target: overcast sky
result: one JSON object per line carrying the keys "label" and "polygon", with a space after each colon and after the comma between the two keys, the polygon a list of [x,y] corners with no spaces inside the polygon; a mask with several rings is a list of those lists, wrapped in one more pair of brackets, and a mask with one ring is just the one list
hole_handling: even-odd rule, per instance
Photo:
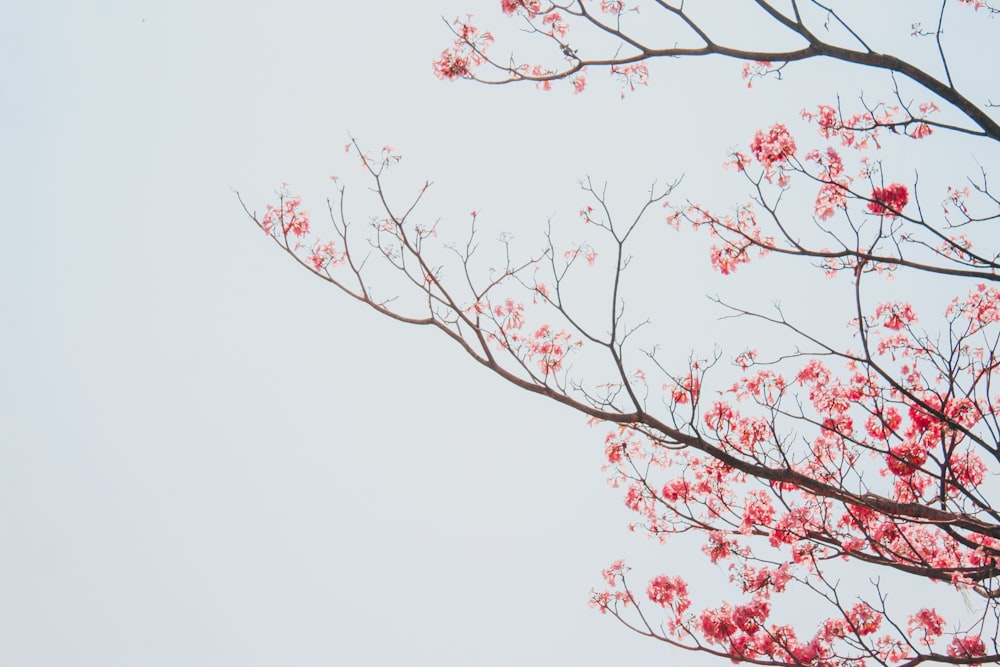
{"label": "overcast sky", "polygon": [[[725,596],[725,571],[706,571],[696,546],[657,547],[626,531],[627,511],[601,471],[604,434],[567,410],[521,393],[475,366],[439,336],[379,318],[288,262],[242,214],[233,189],[260,211],[283,181],[320,215],[334,175],[361,194],[368,185],[343,147],[349,133],[371,148],[391,144],[404,154],[399,189],[433,179],[426,215],[463,224],[474,207],[487,225],[533,240],[547,220],[572,227],[582,200],[576,179],[607,180],[623,211],[633,211],[652,182],[685,178],[689,196],[728,207],[746,197],[738,176],[720,170],[728,148],[747,143],[756,128],[796,116],[802,107],[861,92],[856,73],[824,66],[748,91],[739,78],[739,62],[658,63],[651,87],[619,100],[616,84],[595,73],[586,95],[435,80],[430,63],[450,41],[443,19],[473,10],[502,23],[494,2],[151,1],[36,1],[0,6],[0,181],[5,209],[0,266],[0,663],[22,667],[346,665],[582,665],[717,662],[675,655],[587,608],[587,594],[608,562],[625,556],[669,572],[701,572],[707,592]],[[759,272],[752,292],[711,275],[705,251],[681,243],[657,258],[665,273],[634,289],[671,319],[664,344],[682,365],[692,347],[742,343],[737,334],[723,334],[707,295],[726,289],[760,299],[806,297],[809,288],[778,273]],[[899,21],[885,38],[905,40],[908,23]]]}

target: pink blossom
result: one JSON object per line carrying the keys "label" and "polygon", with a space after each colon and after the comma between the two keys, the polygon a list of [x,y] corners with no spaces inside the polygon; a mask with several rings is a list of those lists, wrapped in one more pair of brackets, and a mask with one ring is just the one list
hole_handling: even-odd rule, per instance
{"label": "pink blossom", "polygon": [[494,308],[494,313],[500,320],[501,330],[506,333],[519,329],[523,326],[524,320],[524,308],[523,304],[515,302],[511,298],[507,298],[504,303]]}
{"label": "pink blossom", "polygon": [[687,585],[685,581],[679,577],[669,577],[662,574],[651,579],[647,588],[647,596],[651,601],[664,607],[675,606],[676,610],[680,613],[687,609],[689,605]]}
{"label": "pink blossom", "polygon": [[618,578],[622,577],[624,573],[629,569],[625,564],[624,560],[619,559],[615,561],[607,568],[602,571],[602,576],[608,584],[610,586],[615,586]]}
{"label": "pink blossom", "polygon": [[744,370],[748,369],[753,363],[759,352],[755,350],[746,350],[738,355],[734,361],[739,366]]}
{"label": "pink blossom", "polygon": [[570,334],[564,331],[553,332],[548,325],[544,325],[533,333],[532,337],[528,341],[528,346],[526,354],[527,358],[538,357],[537,361],[540,372],[544,375],[557,372],[562,368],[563,361],[569,349]]}
{"label": "pink blossom", "polygon": [[469,78],[471,75],[469,58],[451,50],[444,50],[438,60],[434,61],[434,73],[438,78],[452,80],[459,78]]}
{"label": "pink blossom", "polygon": [[[711,531],[708,536],[708,542],[702,547],[702,551],[708,556],[713,564],[725,559],[731,557],[736,550],[737,545],[735,541],[728,538],[728,536],[723,531]],[[664,490],[666,496],[666,486]]]}
{"label": "pink blossom", "polygon": [[983,481],[987,470],[985,464],[979,455],[974,452],[969,451],[959,454],[953,455],[949,461],[952,474],[956,482],[966,489],[973,489],[979,486]]}
{"label": "pink blossom", "polygon": [[748,156],[738,151],[733,150],[730,156],[730,160],[723,163],[723,168],[727,170],[732,170],[740,172],[746,171],[745,170],[750,161]]}
{"label": "pink blossom", "polygon": [[982,638],[976,635],[955,636],[947,648],[947,654],[952,657],[957,658],[974,658],[986,656],[986,650]]}
{"label": "pink blossom", "polygon": [[847,617],[855,633],[862,636],[874,633],[879,629],[882,617],[880,613],[867,604],[861,603],[855,603],[847,613]]}
{"label": "pink blossom", "polygon": [[741,77],[747,82],[747,88],[752,88],[754,79],[766,76],[772,71],[772,63],[768,61],[756,61],[752,62],[745,62],[742,67]]}
{"label": "pink blossom", "polygon": [[728,403],[719,401],[715,401],[710,409],[706,410],[704,417],[704,421],[707,426],[717,432],[730,429],[737,417],[736,413]]}
{"label": "pink blossom", "polygon": [[757,597],[746,604],[738,606],[733,610],[732,619],[736,626],[743,632],[749,635],[755,634],[758,630],[762,628],[770,613],[770,604],[764,599]]}
{"label": "pink blossom", "polygon": [[809,121],[816,119],[819,127],[819,133],[825,138],[831,138],[837,134],[837,130],[841,125],[838,112],[834,107],[824,104],[819,105],[816,114],[803,109],[801,113],[802,117]]}
{"label": "pink blossom", "polygon": [[869,416],[866,425],[866,430],[871,437],[882,440],[887,439],[893,433],[897,432],[902,422],[902,417],[894,407],[889,406]]}
{"label": "pink blossom", "polygon": [[691,498],[691,491],[690,486],[686,480],[682,478],[676,478],[665,483],[661,491],[661,496],[669,502],[675,502],[680,501],[685,502]]}
{"label": "pink blossom", "polygon": [[776,123],[765,133],[759,129],[750,145],[751,152],[766,170],[770,170],[773,165],[787,162],[789,158],[793,157],[796,151],[796,145],[785,124]]}
{"label": "pink blossom", "polygon": [[725,644],[738,629],[732,618],[732,608],[728,605],[724,605],[721,609],[715,610],[707,609],[701,612],[698,618],[698,625],[706,640],[711,643]]}
{"label": "pink blossom", "polygon": [[824,386],[830,382],[832,376],[828,368],[819,360],[814,359],[809,361],[807,365],[797,375],[796,380],[802,384],[811,383],[817,386]]}
{"label": "pink blossom", "polygon": [[346,256],[342,253],[337,253],[333,242],[318,243],[314,248],[309,260],[316,271],[320,271],[342,263],[346,260]]}
{"label": "pink blossom", "polygon": [[[543,69],[539,64],[530,69],[530,76],[540,79],[552,74],[552,70]],[[538,89],[547,91],[552,89],[552,79],[544,79],[536,82],[536,86]]]}
{"label": "pink blossom", "polygon": [[552,12],[543,17],[543,23],[550,26],[549,34],[559,39],[563,39],[567,34],[569,27],[563,20],[563,16],[558,12]]}
{"label": "pink blossom", "polygon": [[[689,373],[680,379],[670,390],[672,399],[675,403],[684,404],[698,400],[700,389],[700,383],[697,377]],[[667,384],[663,387],[667,390]]]}
{"label": "pink blossom", "polygon": [[906,303],[882,303],[877,306],[875,312],[876,319],[884,319],[883,326],[888,329],[898,331],[909,325],[917,320],[916,316],[913,312],[911,304]]}
{"label": "pink blossom", "polygon": [[935,610],[931,609],[923,608],[916,613],[908,617],[907,634],[912,637],[916,633],[920,633],[920,640],[925,646],[929,647],[933,642],[933,638],[941,636],[943,632],[945,621]]}
{"label": "pink blossom", "polygon": [[769,495],[762,491],[752,491],[747,494],[745,502],[745,507],[743,513],[743,520],[741,528],[742,532],[749,533],[755,526],[769,526],[773,520],[774,514],[774,510]]}
{"label": "pink blossom", "polygon": [[617,464],[622,460],[625,447],[624,443],[616,441],[607,441],[605,449],[605,456],[610,464]]}
{"label": "pink blossom", "polygon": [[960,301],[957,297],[946,310],[946,314],[950,315],[956,311],[969,321],[981,327],[993,323],[1000,322],[1000,289],[981,283],[970,291],[965,301]]}
{"label": "pink blossom", "polygon": [[871,201],[869,202],[867,207],[870,212],[888,217],[897,217],[908,202],[909,196],[906,186],[898,183],[894,183],[884,188],[874,188],[870,196]]}
{"label": "pink blossom", "polygon": [[501,0],[501,8],[504,13],[510,15],[514,14],[518,9],[523,8],[529,16],[534,16],[540,11],[541,7],[540,0]]}
{"label": "pink blossom", "polygon": [[622,65],[615,64],[611,66],[610,71],[613,76],[617,76],[622,80],[623,84],[628,86],[630,90],[635,90],[636,85],[648,85],[648,67],[642,62]]}
{"label": "pink blossom", "polygon": [[750,262],[750,257],[746,251],[749,244],[745,245],[740,245],[731,243],[724,246],[713,244],[710,249],[710,262],[714,268],[724,275],[728,275],[735,271],[738,266]]}
{"label": "pink blossom", "polygon": [[888,468],[894,475],[902,477],[913,475],[926,461],[928,453],[926,448],[917,441],[909,438],[901,444],[891,447],[886,457],[886,461]]}

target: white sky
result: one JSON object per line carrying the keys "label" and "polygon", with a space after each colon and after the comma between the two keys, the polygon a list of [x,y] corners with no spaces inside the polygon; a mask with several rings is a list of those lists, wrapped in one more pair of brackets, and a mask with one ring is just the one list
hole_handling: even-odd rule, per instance
{"label": "white sky", "polygon": [[[696,549],[654,547],[625,529],[629,516],[600,473],[604,435],[570,412],[517,392],[469,363],[440,337],[378,318],[287,262],[239,210],[233,187],[260,211],[282,180],[303,194],[318,223],[333,173],[355,191],[362,223],[364,179],[342,149],[348,131],[369,147],[393,144],[406,156],[399,172],[400,195],[425,178],[436,182],[424,212],[460,226],[475,207],[485,223],[531,241],[549,216],[574,239],[580,176],[608,182],[623,211],[631,211],[652,182],[686,176],[687,194],[725,208],[745,197],[739,178],[718,169],[729,147],[747,142],[756,128],[796,117],[801,107],[860,92],[856,74],[828,67],[789,72],[788,81],[745,90],[734,62],[665,63],[653,69],[653,85],[619,102],[615,85],[595,72],[587,95],[439,82],[429,64],[450,41],[442,20],[473,7],[500,25],[494,2],[113,1],[40,1],[0,6],[0,176],[5,212],[0,274],[0,663],[25,667],[295,665],[599,665],[667,660],[711,665],[638,638],[586,607],[587,594],[608,562],[626,556],[672,572],[705,568]],[[722,290],[768,302],[809,296],[812,287],[761,271],[751,291],[711,275],[703,245],[683,246],[686,235],[657,259],[665,273],[633,288],[674,323],[663,343],[682,365],[691,347],[727,342],[704,295]],[[706,591],[725,596],[725,571],[705,575]],[[901,42],[909,24],[902,22],[886,33]],[[829,315],[805,310],[819,324]]]}

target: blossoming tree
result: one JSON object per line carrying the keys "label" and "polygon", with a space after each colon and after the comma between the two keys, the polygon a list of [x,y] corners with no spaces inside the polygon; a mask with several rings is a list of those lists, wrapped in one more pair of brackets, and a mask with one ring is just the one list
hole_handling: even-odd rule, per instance
{"label": "blossoming tree", "polygon": [[[966,177],[948,168],[926,187],[893,159],[893,149],[910,141],[915,151],[944,136],[971,142],[986,156],[1000,143],[999,115],[974,72],[954,72],[946,27],[958,12],[987,19],[1000,11],[982,0],[909,3],[906,9],[930,18],[912,26],[912,39],[928,42],[936,58],[925,67],[874,49],[862,26],[831,2],[746,0],[740,6],[785,35],[788,47],[729,46],[712,31],[711,2],[572,0],[501,0],[499,9],[547,52],[537,63],[495,56],[495,37],[466,17],[451,24],[455,40],[433,65],[438,77],[494,83],[530,82],[545,90],[564,82],[578,93],[602,70],[619,79],[625,92],[647,84],[655,59],[717,56],[739,60],[747,85],[821,58],[887,74],[885,99],[844,104],[833,97],[755,133],[745,150],[733,150],[726,166],[745,178],[751,199],[729,215],[697,202],[667,203],[678,184],[652,190],[637,215],[621,223],[599,189],[583,184],[589,200],[579,212],[592,235],[584,242],[561,248],[551,232],[538,252],[523,257],[502,238],[498,263],[483,259],[475,210],[451,243],[438,242],[439,226],[422,224],[418,211],[427,185],[400,206],[386,183],[399,157],[390,146],[372,155],[353,142],[345,147],[360,158],[380,210],[369,226],[351,226],[343,186],[329,207],[329,230],[317,237],[300,199],[283,188],[276,203],[250,218],[287,254],[316,276],[390,318],[439,330],[470,357],[519,388],[562,403],[606,428],[606,466],[641,528],[662,542],[684,532],[702,535],[701,557],[729,569],[734,598],[702,601],[693,582],[667,571],[636,584],[622,560],[603,571],[606,586],[592,592],[591,603],[635,631],[674,646],[756,664],[838,666],[996,663],[1000,658],[1000,508],[995,478],[1000,469],[1000,287],[1000,255],[993,226],[1000,223],[1000,199],[990,190],[986,167]],[[710,234],[709,261],[723,275],[733,274],[750,262],[778,255],[825,274],[851,295],[850,339],[837,341],[784,317],[719,303],[730,315],[765,323],[795,340],[785,353],[766,357],[753,347],[680,360],[634,342],[645,321],[625,308],[624,281],[641,225],[693,226]],[[573,306],[572,282],[600,254],[610,256],[609,281],[599,315]],[[900,609],[885,587],[900,584],[925,588],[936,599],[958,590],[965,604],[942,609],[928,601]],[[909,294],[924,276],[935,276],[951,297],[940,309],[924,313]],[[858,583],[840,578],[849,566],[872,578]],[[796,611],[805,599],[822,614],[808,619]],[[814,132],[793,137],[791,121],[812,125]],[[996,53],[978,56],[989,73]]]}

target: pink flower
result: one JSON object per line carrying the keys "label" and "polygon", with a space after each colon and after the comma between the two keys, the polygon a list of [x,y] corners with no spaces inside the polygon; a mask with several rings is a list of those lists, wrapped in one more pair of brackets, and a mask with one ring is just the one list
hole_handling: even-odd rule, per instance
{"label": "pink flower", "polygon": [[527,358],[537,358],[538,367],[543,376],[560,371],[562,367],[564,359],[569,350],[570,335],[567,331],[553,332],[547,324],[537,329],[528,341]]}
{"label": "pink flower", "polygon": [[469,59],[450,50],[446,50],[442,52],[440,59],[434,61],[434,74],[440,79],[445,79],[452,80],[460,78],[469,78],[471,75],[469,64]]}
{"label": "pink flower", "polygon": [[874,633],[879,629],[881,621],[881,614],[867,604],[861,603],[855,603],[847,613],[847,617],[856,633],[861,636]]}
{"label": "pink flower", "polygon": [[902,417],[894,407],[890,406],[877,412],[869,417],[866,423],[866,430],[871,437],[883,440],[887,439],[889,435],[897,431],[902,422]]}
{"label": "pink flower", "polygon": [[501,0],[501,7],[503,12],[508,15],[512,15],[520,8],[524,8],[526,12],[529,16],[533,16],[541,10],[540,0]]}
{"label": "pink flower", "polygon": [[751,151],[756,159],[760,162],[765,169],[770,170],[773,165],[785,162],[796,153],[796,144],[785,125],[779,123],[772,126],[766,134],[759,129],[750,145]]}
{"label": "pink flower", "polygon": [[949,461],[952,473],[956,482],[967,489],[973,489],[979,486],[983,482],[986,472],[986,466],[982,459],[974,452],[966,452],[962,454],[954,454]]}
{"label": "pink flower", "polygon": [[771,72],[772,63],[768,61],[756,61],[754,62],[744,62],[742,69],[742,77],[747,83],[747,88],[752,88],[754,78],[762,77]]}
{"label": "pink flower", "polygon": [[770,497],[763,491],[752,491],[747,494],[742,525],[741,532],[749,533],[756,526],[769,526],[773,520],[774,514],[774,509],[771,503]]}
{"label": "pink flower", "polygon": [[[711,531],[708,536],[708,541],[702,548],[702,552],[709,556],[710,560],[713,564],[717,562],[731,557],[737,550],[738,545],[735,541],[728,538],[727,534],[721,531]],[[664,495],[666,496],[667,487],[665,485],[664,490]]]}
{"label": "pink flower", "polygon": [[298,237],[301,237],[309,232],[309,212],[302,210],[297,210],[301,202],[301,198],[297,196],[286,198],[284,204],[284,208],[281,214],[282,226],[282,232],[285,234],[291,233]]}
{"label": "pink flower", "polygon": [[706,640],[711,643],[725,644],[738,629],[732,618],[732,608],[728,605],[724,605],[720,610],[703,610],[699,617],[698,623]]}
{"label": "pink flower", "polygon": [[897,332],[918,319],[913,312],[911,304],[906,303],[883,303],[876,306],[875,317],[879,319],[884,318],[883,327]]}
{"label": "pink flower", "polygon": [[318,271],[343,263],[346,259],[345,255],[337,253],[333,241],[321,244],[317,244],[308,260],[313,264],[315,270]]}
{"label": "pink flower", "polygon": [[678,612],[682,612],[690,605],[686,582],[679,577],[668,577],[664,575],[659,575],[651,580],[647,588],[647,596],[651,601],[664,607],[672,606],[676,603]]}
{"label": "pink flower", "polygon": [[624,573],[629,569],[625,564],[623,560],[620,559],[615,561],[607,568],[602,571],[602,576],[608,584],[610,586],[615,586],[618,578],[622,577]]}
{"label": "pink flower", "polygon": [[[670,390],[673,401],[679,404],[685,404],[692,401],[697,401],[700,390],[700,384],[698,378],[691,374],[687,374]],[[668,388],[666,384],[664,389]]]}
{"label": "pink flower", "polygon": [[546,15],[543,19],[543,23],[550,26],[549,34],[559,39],[564,38],[568,31],[569,27],[563,20],[562,15],[558,12],[553,12]]}
{"label": "pink flower", "polygon": [[[624,65],[612,65],[610,71],[613,76],[618,76],[622,81],[623,85],[627,85],[630,90],[635,90],[636,85],[648,85],[648,69],[646,65],[642,63],[633,63]],[[622,93],[623,98],[625,93]]]}
{"label": "pink flower", "polygon": [[957,658],[973,658],[982,657],[986,655],[985,647],[981,637],[973,635],[967,635],[963,637],[956,636],[949,645],[947,649],[947,654],[952,657]]}
{"label": "pink flower", "polygon": [[723,275],[728,275],[734,272],[739,265],[749,263],[750,257],[747,251],[751,243],[747,242],[745,244],[729,243],[723,246],[713,244],[710,248],[710,259],[711,265]]}
{"label": "pink flower", "polygon": [[970,291],[967,299],[963,302],[956,298],[948,308],[945,314],[950,315],[957,310],[969,321],[981,327],[985,326],[991,323],[1000,322],[1000,289],[981,283]]}
{"label": "pink flower", "polygon": [[916,441],[911,439],[890,449],[886,459],[887,467],[895,476],[904,477],[912,475],[925,463],[928,455],[926,448]]}
{"label": "pink flower", "polygon": [[889,185],[885,188],[874,188],[870,196],[870,200],[867,207],[870,212],[888,217],[897,217],[908,202],[909,196],[906,186],[898,183]]}
{"label": "pink flower", "polygon": [[738,416],[728,403],[715,401],[711,409],[707,410],[704,415],[704,421],[707,426],[717,432],[730,430]]}
{"label": "pink flower", "polygon": [[749,635],[753,635],[761,628],[762,628],[770,613],[770,604],[765,600],[759,597],[744,605],[738,606],[733,610],[732,620],[740,630]]}
{"label": "pink flower", "polygon": [[920,632],[923,636],[919,639],[924,645],[929,647],[932,643],[932,638],[941,636],[943,632],[945,621],[935,610],[925,608],[920,610],[915,614],[908,617],[907,634],[912,637],[916,632]]}
{"label": "pink flower", "polygon": [[504,333],[509,333],[522,327],[524,322],[524,308],[523,304],[515,302],[511,298],[507,298],[503,304],[494,308],[494,314],[499,318],[501,329]]}
{"label": "pink flower", "polygon": [[690,486],[687,481],[682,478],[676,478],[667,482],[661,490],[661,494],[664,499],[670,502],[676,502],[679,500],[686,502],[690,499],[691,493]]}
{"label": "pink flower", "polygon": [[846,196],[844,188],[836,184],[828,183],[821,186],[817,195],[814,207],[814,211],[817,217],[822,220],[826,220],[832,217],[837,211],[846,209]]}
{"label": "pink flower", "polygon": [[734,363],[741,367],[744,370],[748,369],[753,363],[758,354],[758,351],[754,349],[746,350],[738,355],[734,361]]}

